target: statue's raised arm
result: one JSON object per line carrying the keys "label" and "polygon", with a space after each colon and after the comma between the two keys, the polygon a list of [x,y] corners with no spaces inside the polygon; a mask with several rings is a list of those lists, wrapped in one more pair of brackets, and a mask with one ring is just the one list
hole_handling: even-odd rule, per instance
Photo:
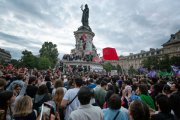
{"label": "statue's raised arm", "polygon": [[82,20],[81,21],[83,26],[87,26],[88,28],[89,24],[88,20],[89,16],[89,9],[87,4],[85,5],[85,9],[83,10],[82,6],[81,9],[83,12],[82,16]]}

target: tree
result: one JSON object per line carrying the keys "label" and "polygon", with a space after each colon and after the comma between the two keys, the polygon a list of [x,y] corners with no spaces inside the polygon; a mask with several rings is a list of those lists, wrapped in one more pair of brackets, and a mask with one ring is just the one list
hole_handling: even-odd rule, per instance
{"label": "tree", "polygon": [[45,57],[40,57],[38,60],[38,69],[43,70],[47,69],[51,66],[51,62],[50,61],[47,57],[43,56]]}
{"label": "tree", "polygon": [[164,55],[160,61],[159,64],[159,69],[162,70],[168,70],[169,72],[170,68],[170,59],[168,55]]}
{"label": "tree", "polygon": [[34,56],[31,51],[25,50],[23,51],[22,52],[23,56],[21,58],[22,65],[29,68],[33,68],[37,66],[37,57]]}
{"label": "tree", "polygon": [[121,66],[118,64],[116,67],[119,75],[119,73],[123,74],[123,72]]}
{"label": "tree", "polygon": [[0,59],[0,65],[5,65],[5,60],[1,58]]}
{"label": "tree", "polygon": [[113,69],[113,65],[109,63],[105,63],[104,65],[103,63],[103,68],[108,72],[109,72]]}
{"label": "tree", "polygon": [[138,72],[132,67],[134,66],[130,66],[129,71],[128,69],[128,74],[131,75],[138,74]]}
{"label": "tree", "polygon": [[146,68],[151,69],[153,67],[155,69],[162,70],[171,71],[171,65],[180,66],[180,57],[177,56],[169,57],[169,55],[165,54],[167,55],[162,56],[162,58],[160,59],[157,57],[153,56],[149,57],[146,59],[142,61],[142,65]]}
{"label": "tree", "polygon": [[11,59],[11,64],[13,64],[13,66],[17,68],[21,67],[21,62],[20,61],[15,59]]}
{"label": "tree", "polygon": [[156,70],[159,66],[159,58],[155,56],[150,56],[152,57],[148,57],[148,58],[143,60],[142,63],[143,67],[150,69],[152,68],[156,68]]}
{"label": "tree", "polygon": [[172,56],[174,57],[170,58],[170,63],[171,65],[180,66],[180,57],[176,56]]}
{"label": "tree", "polygon": [[51,63],[52,67],[54,67],[55,63],[56,65],[57,59],[59,54],[57,48],[56,49],[57,45],[52,43],[53,42],[46,42],[41,46],[43,47],[39,50],[40,56],[41,57],[45,57],[49,59]]}

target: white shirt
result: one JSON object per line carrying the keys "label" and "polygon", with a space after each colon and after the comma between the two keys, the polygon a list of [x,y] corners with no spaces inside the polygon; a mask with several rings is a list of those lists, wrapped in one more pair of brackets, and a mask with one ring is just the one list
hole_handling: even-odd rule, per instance
{"label": "white shirt", "polygon": [[80,88],[72,88],[74,89],[69,89],[66,93],[63,98],[63,100],[68,100],[69,102],[72,101],[73,100],[74,101],[69,105],[67,106],[65,114],[65,120],[69,120],[68,119],[72,111],[76,110],[80,105],[80,103],[77,96],[74,100],[72,99],[77,95],[77,94]]}
{"label": "white shirt", "polygon": [[100,107],[89,105],[91,104],[86,104],[88,105],[80,105],[80,107],[76,110],[72,112],[69,118],[69,120],[103,120],[103,114]]}

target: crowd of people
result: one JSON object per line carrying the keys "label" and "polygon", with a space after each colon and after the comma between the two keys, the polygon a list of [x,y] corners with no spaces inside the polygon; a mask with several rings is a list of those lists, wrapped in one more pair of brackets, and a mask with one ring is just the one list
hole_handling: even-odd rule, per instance
{"label": "crowd of people", "polygon": [[[136,76],[130,77],[127,75],[111,76],[88,72],[86,73],[66,75],[60,75],[55,72],[49,70],[45,71],[31,70],[25,68],[15,69],[9,71],[0,67],[0,120],[49,120],[47,119],[54,120],[180,120],[180,78],[175,77],[167,78],[149,78],[145,76]],[[43,108],[48,105],[50,109],[50,114],[46,117],[42,115]]]}
{"label": "crowd of people", "polygon": [[79,55],[73,54],[65,54],[62,59],[68,61],[87,61],[85,62],[90,61],[94,60],[93,59],[93,55],[89,54],[90,55],[86,54],[88,55],[83,55],[83,57]]}

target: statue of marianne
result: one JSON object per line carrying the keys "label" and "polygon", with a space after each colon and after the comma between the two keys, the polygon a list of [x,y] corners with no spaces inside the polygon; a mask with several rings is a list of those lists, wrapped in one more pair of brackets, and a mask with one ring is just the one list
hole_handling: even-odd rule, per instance
{"label": "statue of marianne", "polygon": [[81,10],[83,11],[82,17],[82,20],[81,21],[83,26],[87,26],[88,28],[89,24],[88,20],[89,16],[89,9],[87,3],[85,6],[85,9],[83,10],[83,6],[81,6]]}

